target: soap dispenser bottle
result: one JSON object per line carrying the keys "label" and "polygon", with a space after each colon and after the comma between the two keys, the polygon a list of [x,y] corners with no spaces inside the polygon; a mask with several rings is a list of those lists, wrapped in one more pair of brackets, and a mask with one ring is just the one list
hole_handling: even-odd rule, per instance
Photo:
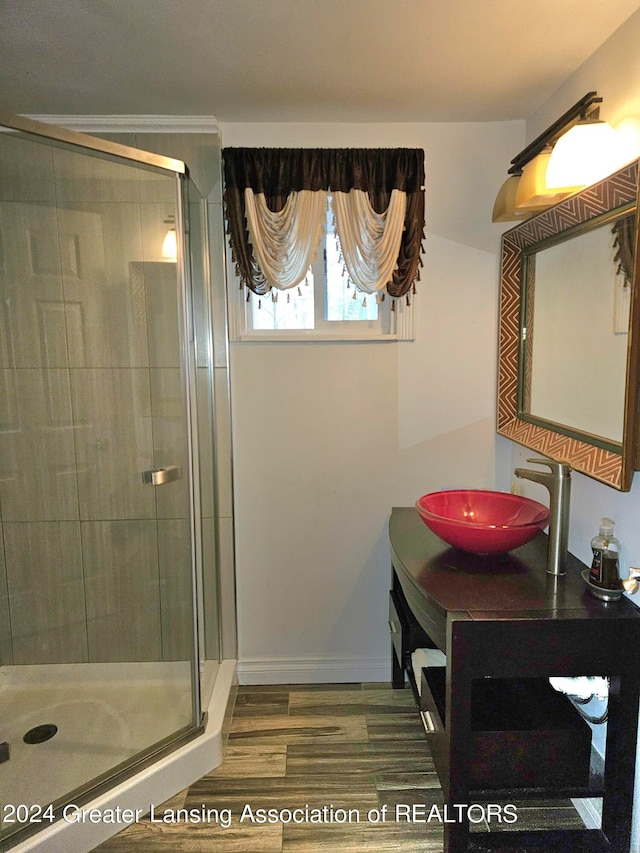
{"label": "soap dispenser bottle", "polygon": [[619,589],[621,585],[619,574],[619,560],[621,548],[619,540],[613,535],[614,521],[608,518],[602,518],[598,535],[591,540],[591,546],[593,554],[593,558],[589,576],[590,583],[603,589]]}

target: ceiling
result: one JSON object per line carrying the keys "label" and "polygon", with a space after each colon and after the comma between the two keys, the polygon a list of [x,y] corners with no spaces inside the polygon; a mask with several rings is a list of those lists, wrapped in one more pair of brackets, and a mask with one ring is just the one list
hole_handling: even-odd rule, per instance
{"label": "ceiling", "polygon": [[220,122],[345,122],[484,121],[518,119],[532,114],[640,5],[640,0],[479,0],[98,0],[1,0],[0,5],[0,111],[23,114],[215,116]]}

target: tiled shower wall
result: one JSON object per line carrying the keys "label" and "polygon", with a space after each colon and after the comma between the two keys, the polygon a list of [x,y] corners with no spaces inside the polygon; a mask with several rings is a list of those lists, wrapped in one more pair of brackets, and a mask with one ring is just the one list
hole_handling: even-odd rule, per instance
{"label": "tiled shower wall", "polygon": [[[191,178],[206,201],[208,224],[210,295],[212,307],[212,338],[214,437],[214,480],[201,475],[204,507],[213,500],[213,519],[204,511],[205,550],[204,555],[204,577],[205,637],[208,657],[214,657],[213,649],[219,639],[221,658],[237,658],[235,570],[231,429],[231,404],[230,400],[224,228],[222,195],[221,142],[219,135],[212,133],[175,133],[108,134],[109,139],[166,156],[178,158],[187,163]],[[207,542],[215,542],[215,567],[207,552]],[[198,369],[199,388],[209,381],[200,365]],[[221,625],[214,618],[217,608],[218,595]],[[209,523],[216,537],[206,535]],[[198,364],[203,365],[203,352],[198,353]],[[196,304],[196,319],[199,312]]]}
{"label": "tiled shower wall", "polygon": [[[182,394],[177,347],[168,333],[176,321],[175,265],[162,262],[160,247],[175,200],[173,179],[121,165],[17,140],[6,134],[0,136],[0,311],[0,537],[0,664],[18,664],[187,658],[191,631],[190,588],[186,478],[156,490],[141,483],[140,470],[187,461],[177,450],[183,446]],[[215,577],[213,446],[205,436],[200,453],[205,539],[205,574]],[[211,363],[201,363],[198,384],[208,394]],[[199,406],[201,434],[210,433],[210,407]],[[215,607],[209,645],[216,647],[218,628]]]}

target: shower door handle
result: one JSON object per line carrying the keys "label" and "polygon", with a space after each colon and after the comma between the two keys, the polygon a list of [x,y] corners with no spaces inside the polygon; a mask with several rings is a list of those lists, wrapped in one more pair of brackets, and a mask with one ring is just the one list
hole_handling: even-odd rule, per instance
{"label": "shower door handle", "polygon": [[155,486],[159,486],[182,478],[182,468],[179,466],[168,466],[168,467],[149,469],[142,472],[142,479],[144,484],[150,484]]}

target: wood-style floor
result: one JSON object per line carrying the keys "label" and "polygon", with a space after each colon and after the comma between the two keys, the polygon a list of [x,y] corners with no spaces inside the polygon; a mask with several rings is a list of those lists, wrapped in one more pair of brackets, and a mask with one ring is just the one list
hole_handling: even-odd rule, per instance
{"label": "wood-style floor", "polygon": [[[396,690],[381,684],[338,684],[239,687],[223,764],[155,811],[154,820],[143,819],[96,848],[94,853],[205,853],[360,853],[443,853],[443,829],[435,810],[429,823],[409,822],[404,818],[414,804],[427,806],[419,815],[427,817],[433,804],[442,811],[442,794],[410,689]],[[580,828],[584,825],[569,800],[553,808],[529,800],[516,805],[518,818],[512,829]],[[286,810],[313,809],[305,823],[289,823]],[[162,821],[179,816],[178,809],[194,810],[189,822],[167,823]],[[261,810],[276,809],[275,822],[258,823]],[[487,824],[477,824],[476,831],[487,830]]]}

